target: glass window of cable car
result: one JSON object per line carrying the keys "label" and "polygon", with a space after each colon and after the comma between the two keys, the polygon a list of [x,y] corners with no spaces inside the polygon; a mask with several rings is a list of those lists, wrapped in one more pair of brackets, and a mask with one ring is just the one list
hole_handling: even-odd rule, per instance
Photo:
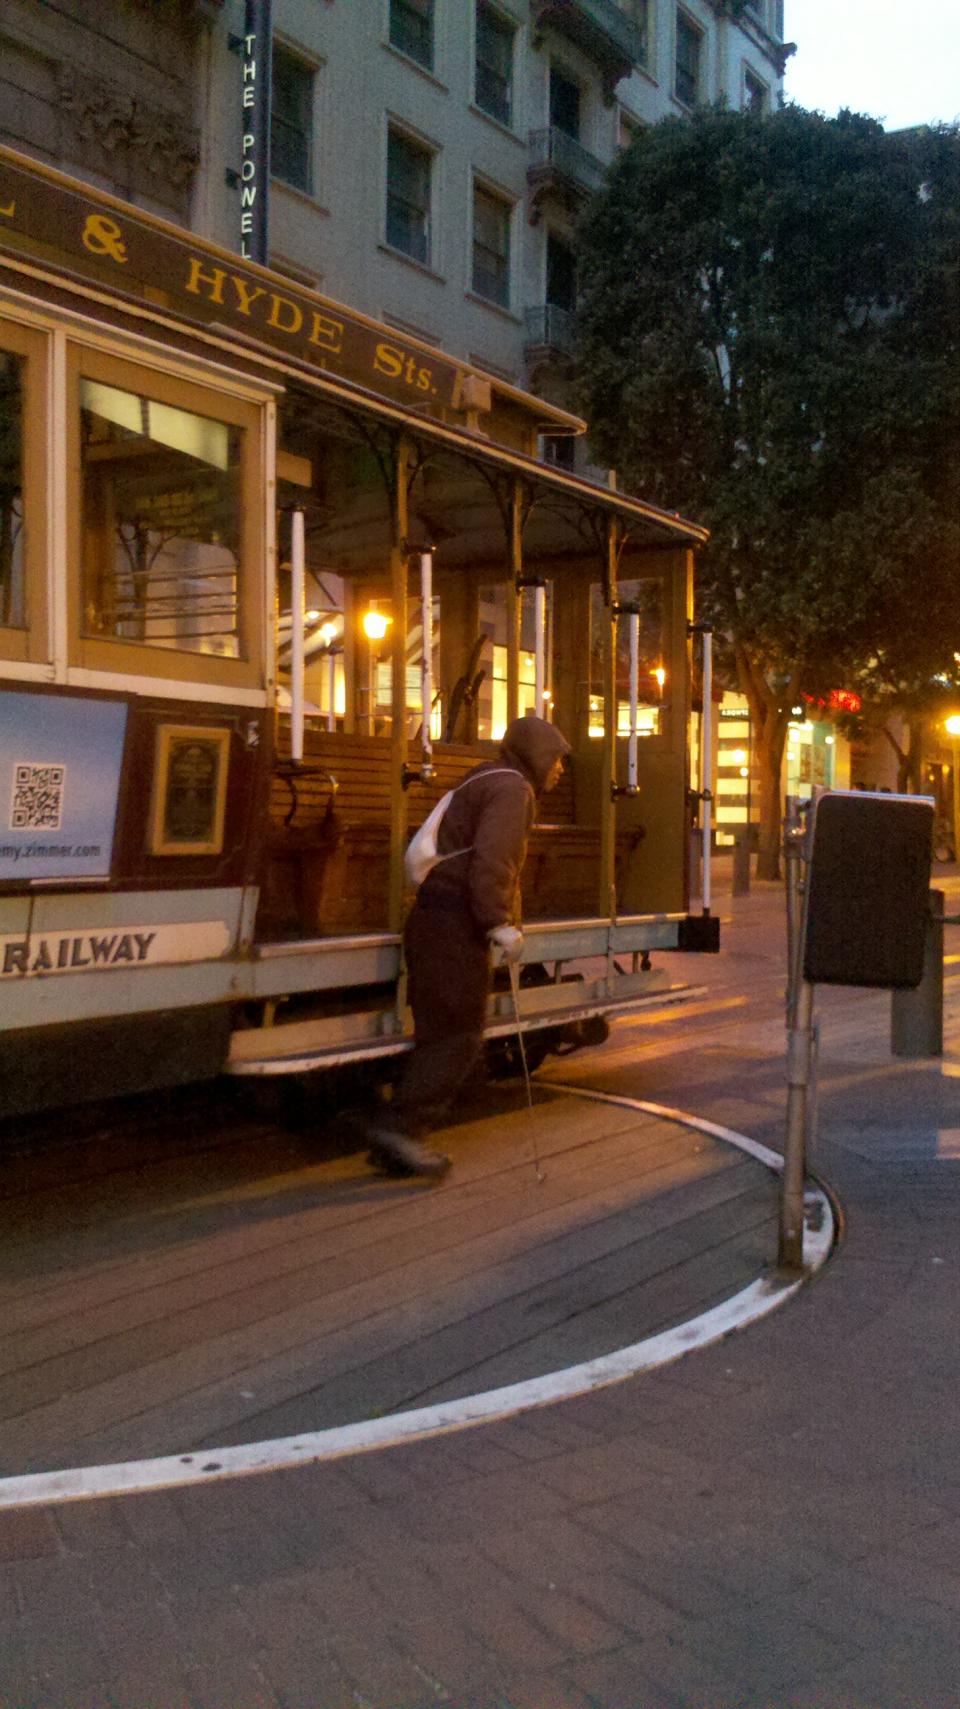
{"label": "glass window of cable car", "polygon": [[22,629],[25,619],[23,463],[24,357],[9,351],[0,351],[0,625]]}
{"label": "glass window of cable car", "polygon": [[77,646],[82,663],[129,669],[116,644],[138,651],[138,669],[154,674],[209,675],[217,660],[221,669],[235,672],[262,651],[257,590],[261,584],[263,545],[254,523],[265,503],[254,448],[257,409],[233,397],[90,352],[75,355],[75,515],[80,580]]}
{"label": "glass window of cable car", "polygon": [[239,650],[238,619],[240,429],[85,377],[81,381],[81,454],[83,470],[84,628],[89,632],[164,646],[237,657]]}
{"label": "glass window of cable car", "polygon": [[44,461],[45,439],[42,420],[46,342],[44,335],[0,317],[0,656],[20,660],[46,660],[49,655],[49,638],[46,632]]}
{"label": "glass window of cable car", "polygon": [[[630,734],[630,707],[631,651],[629,611],[637,612],[637,734],[641,737],[659,736],[663,731],[663,710],[666,699],[666,679],[665,588],[660,577],[620,580],[616,597],[623,610],[616,624],[617,734],[623,738]],[[604,635],[610,619],[599,582],[591,586],[590,619],[590,663],[589,736],[600,740],[604,734],[603,681]]]}

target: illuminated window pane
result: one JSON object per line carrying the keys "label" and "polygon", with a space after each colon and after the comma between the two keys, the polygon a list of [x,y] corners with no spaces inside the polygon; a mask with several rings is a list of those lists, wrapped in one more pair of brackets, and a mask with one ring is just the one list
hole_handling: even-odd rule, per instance
{"label": "illuminated window pane", "polygon": [[186,651],[240,657],[239,612],[242,429],[89,379],[81,379],[81,457],[83,484],[83,631],[88,635]]}

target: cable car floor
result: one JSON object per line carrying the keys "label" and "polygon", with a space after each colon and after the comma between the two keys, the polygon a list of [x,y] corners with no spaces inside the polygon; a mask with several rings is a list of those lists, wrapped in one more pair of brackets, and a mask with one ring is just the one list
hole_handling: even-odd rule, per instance
{"label": "cable car floor", "polygon": [[64,1138],[26,1137],[0,1155],[4,1233],[0,1262],[0,1474],[121,1460],[297,1433],[485,1390],[583,1361],[683,1321],[734,1293],[768,1266],[776,1245],[776,1181],[760,1163],[679,1123],[536,1086],[533,1110],[516,1080],[489,1084],[439,1139],[455,1166],[440,1188],[377,1176],[353,1139],[320,1145],[325,1093],[315,1081],[297,1130],[276,1120],[276,1103],[249,1086],[215,1086],[72,1113]]}

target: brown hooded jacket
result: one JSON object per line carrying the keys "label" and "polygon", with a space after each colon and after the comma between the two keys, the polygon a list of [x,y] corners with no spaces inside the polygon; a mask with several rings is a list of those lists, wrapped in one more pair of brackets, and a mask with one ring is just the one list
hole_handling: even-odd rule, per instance
{"label": "brown hooded jacket", "polygon": [[519,918],[519,878],[534,817],[536,801],[557,759],[570,752],[569,742],[555,726],[531,714],[516,719],[505,732],[499,761],[485,762],[470,772],[455,792],[440,824],[437,845],[441,858],[418,891],[418,903],[424,907],[468,908],[481,934]]}

